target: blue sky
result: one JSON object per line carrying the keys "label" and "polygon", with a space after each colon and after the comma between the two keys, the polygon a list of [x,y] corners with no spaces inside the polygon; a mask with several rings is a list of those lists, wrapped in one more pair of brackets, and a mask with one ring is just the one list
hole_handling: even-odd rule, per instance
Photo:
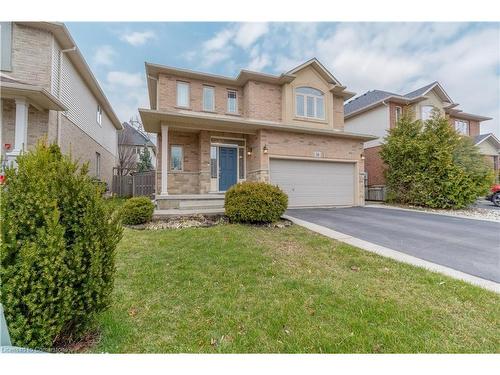
{"label": "blue sky", "polygon": [[405,93],[436,80],[440,82],[451,97],[466,112],[495,117],[482,125],[482,133],[493,132],[500,137],[500,23],[204,23],[200,22],[136,23],[109,22],[105,23],[80,23],[66,23],[69,29],[121,120],[125,121],[137,114],[137,107],[149,107],[144,69],[145,61],[231,76],[235,76],[241,68],[279,74],[315,56],[349,89],[360,94],[373,89]]}

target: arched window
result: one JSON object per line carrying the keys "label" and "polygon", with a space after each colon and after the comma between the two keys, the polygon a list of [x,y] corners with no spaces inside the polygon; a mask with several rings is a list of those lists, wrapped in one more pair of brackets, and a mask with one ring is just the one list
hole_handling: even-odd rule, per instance
{"label": "arched window", "polygon": [[296,101],[296,116],[301,117],[311,118],[318,119],[325,119],[324,100],[324,94],[319,90],[309,87],[299,87],[295,89]]}

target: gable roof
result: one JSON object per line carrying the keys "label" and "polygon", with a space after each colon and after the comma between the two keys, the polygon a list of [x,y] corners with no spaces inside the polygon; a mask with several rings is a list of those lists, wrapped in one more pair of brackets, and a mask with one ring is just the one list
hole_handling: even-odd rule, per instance
{"label": "gable roof", "polygon": [[451,98],[445,91],[438,81],[436,81],[403,95],[380,90],[372,90],[355,98],[344,105],[344,115],[345,119],[352,117],[365,111],[376,107],[389,100],[404,105],[415,103],[427,99],[426,95],[434,89],[442,101],[450,104],[443,106],[446,113],[458,118],[479,121],[491,120],[490,117],[481,116],[463,112],[463,111],[455,108],[460,104],[454,102]]}
{"label": "gable roof", "polygon": [[481,134],[475,137],[474,136],[474,141],[475,145],[478,145],[488,140],[489,141],[493,141],[493,143],[495,143],[498,150],[500,150],[500,140],[492,133],[489,133],[485,134]]}
{"label": "gable roof", "polygon": [[344,109],[344,113],[346,117],[352,113],[360,111],[361,109],[368,108],[373,105],[380,103],[390,97],[395,97],[400,95],[389,92],[380,90],[371,90],[352,100],[345,104]]}
{"label": "gable roof", "polygon": [[124,122],[122,131],[127,133],[126,140],[125,138],[126,143],[120,143],[122,144],[134,146],[145,146],[152,147],[154,150],[156,147],[149,138],[148,136],[137,129],[127,122]]}
{"label": "gable roof", "polygon": [[145,67],[147,79],[150,104],[151,109],[157,109],[157,80],[159,74],[170,74],[188,78],[226,85],[233,87],[242,87],[250,80],[280,85],[291,82],[296,78],[295,74],[308,66],[314,67],[322,77],[326,81],[334,86],[331,91],[338,95],[343,96],[345,100],[351,98],[356,94],[346,90],[346,86],[344,86],[315,58],[313,58],[287,72],[277,75],[270,74],[242,69],[236,77],[231,77],[215,74],[194,71],[189,69],[185,69],[145,62]]}
{"label": "gable roof", "polygon": [[121,123],[94,75],[91,70],[64,23],[56,22],[21,22],[15,21],[19,24],[47,31],[53,34],[58,43],[61,45],[61,48],[67,50],[66,54],[100,105],[104,110],[110,119],[115,128],[119,130],[122,129]]}

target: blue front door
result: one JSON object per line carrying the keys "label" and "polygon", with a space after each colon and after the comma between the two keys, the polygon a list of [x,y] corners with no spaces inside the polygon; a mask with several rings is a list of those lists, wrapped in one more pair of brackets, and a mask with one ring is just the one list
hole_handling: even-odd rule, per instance
{"label": "blue front door", "polygon": [[219,191],[226,191],[233,185],[237,183],[237,149],[230,147],[219,147]]}

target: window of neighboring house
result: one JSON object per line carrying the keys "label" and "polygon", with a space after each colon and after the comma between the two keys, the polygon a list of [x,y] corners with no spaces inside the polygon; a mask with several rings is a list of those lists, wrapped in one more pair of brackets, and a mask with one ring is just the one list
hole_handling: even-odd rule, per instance
{"label": "window of neighboring house", "polygon": [[12,22],[0,22],[0,49],[1,47],[0,54],[0,70],[5,71],[11,71],[12,69],[11,63],[12,55]]}
{"label": "window of neighboring house", "polygon": [[421,109],[421,118],[424,122],[425,121],[431,118],[434,108],[434,106],[422,106]]}
{"label": "window of neighboring house", "polygon": [[235,90],[228,90],[227,93],[227,112],[230,113],[237,113],[237,91]]}
{"label": "window of neighboring house", "polygon": [[96,119],[97,123],[100,125],[102,125],[102,109],[99,104],[98,106],[97,104]]}
{"label": "window of neighboring house", "polygon": [[324,94],[320,91],[316,89],[309,87],[300,87],[295,90],[296,92],[296,116],[317,119],[325,119],[324,110]]}
{"label": "window of neighboring house", "polygon": [[96,152],[96,177],[99,178],[100,178],[100,167],[101,157],[100,153]]}
{"label": "window of neighboring house", "polygon": [[183,169],[183,146],[174,145],[172,146],[171,147],[171,170],[178,171],[182,171]]}
{"label": "window of neighboring house", "polygon": [[203,86],[203,110],[206,111],[214,111],[215,109],[215,100],[214,95],[215,97],[215,92],[214,87],[208,86]]}
{"label": "window of neighboring house", "polygon": [[245,179],[245,158],[244,160],[245,154],[245,148],[243,147],[239,147],[238,150],[238,154],[239,158],[238,163],[239,161],[239,179],[241,180]]}
{"label": "window of neighboring house", "polygon": [[455,129],[459,134],[464,135],[468,135],[469,133],[469,122],[465,120],[455,120]]}
{"label": "window of neighboring house", "polygon": [[397,123],[401,118],[402,116],[402,107],[396,106],[395,109],[395,117]]}
{"label": "window of neighboring house", "polygon": [[217,147],[215,146],[211,146],[210,151],[210,164],[211,174],[211,178],[217,178],[217,168],[218,170],[217,163]]}
{"label": "window of neighboring house", "polygon": [[189,107],[189,84],[185,82],[177,82],[177,106],[182,107]]}

